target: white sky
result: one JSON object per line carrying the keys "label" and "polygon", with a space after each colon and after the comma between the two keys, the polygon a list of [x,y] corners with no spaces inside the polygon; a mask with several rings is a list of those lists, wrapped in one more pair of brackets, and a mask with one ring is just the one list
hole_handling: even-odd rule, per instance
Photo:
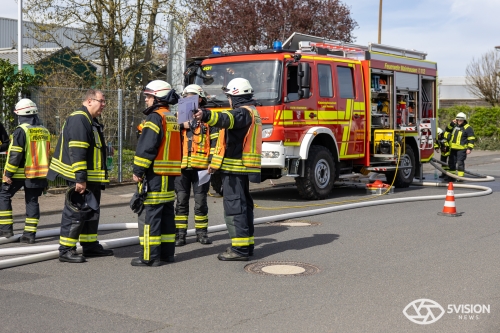
{"label": "white sky", "polygon": [[[500,45],[500,0],[383,0],[382,44],[418,50],[428,53],[427,59],[438,63],[439,76],[465,76],[465,68],[472,60]],[[379,0],[343,0],[351,9],[352,16],[357,22],[359,26],[354,32],[357,44],[366,45],[370,42],[377,42],[378,36],[378,20]],[[1,0],[2,6],[0,17],[17,18],[17,0]]]}

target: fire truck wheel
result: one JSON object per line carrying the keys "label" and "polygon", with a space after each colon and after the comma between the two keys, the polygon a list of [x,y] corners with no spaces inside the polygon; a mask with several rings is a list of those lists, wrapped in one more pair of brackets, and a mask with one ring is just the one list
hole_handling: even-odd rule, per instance
{"label": "fire truck wheel", "polygon": [[[400,166],[412,166],[411,168],[398,170],[396,177],[394,181],[394,186],[397,188],[404,188],[409,187],[413,180],[414,179],[416,166],[415,160],[415,156],[413,150],[409,145],[405,145],[405,154],[400,157]],[[396,172],[386,172],[386,179],[387,183],[391,184]]]}
{"label": "fire truck wheel", "polygon": [[219,173],[215,173],[211,175],[210,182],[213,189],[216,193],[222,196],[223,196],[222,183],[222,179]]}
{"label": "fire truck wheel", "polygon": [[295,180],[300,196],[305,199],[324,199],[329,195],[333,187],[335,178],[335,165],[333,157],[330,151],[326,147],[315,145],[310,147],[308,158],[305,163],[304,177],[296,177]]}

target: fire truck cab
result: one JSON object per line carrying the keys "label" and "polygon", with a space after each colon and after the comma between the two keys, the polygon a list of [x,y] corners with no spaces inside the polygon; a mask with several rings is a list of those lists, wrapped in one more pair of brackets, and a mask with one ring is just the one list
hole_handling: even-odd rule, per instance
{"label": "fire truck cab", "polygon": [[294,33],[279,49],[220,54],[195,59],[185,72],[185,84],[196,83],[203,87],[208,96],[209,108],[215,111],[228,109],[229,105],[222,89],[232,78],[241,77],[248,79],[254,89],[254,98],[263,123],[262,179],[277,179],[285,176],[294,178],[300,195],[308,199],[321,199],[328,196],[336,180],[343,174],[377,172],[386,174],[388,183],[394,181],[395,187],[407,187],[420,172],[421,163],[428,162],[433,156],[433,143],[436,131],[437,91],[437,64],[426,60],[426,53],[378,44],[364,46],[339,42],[302,34]]}

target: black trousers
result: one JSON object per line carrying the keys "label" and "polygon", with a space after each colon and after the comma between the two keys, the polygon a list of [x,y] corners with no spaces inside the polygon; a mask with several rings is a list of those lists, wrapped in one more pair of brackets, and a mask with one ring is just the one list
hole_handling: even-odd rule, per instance
{"label": "black trousers", "polygon": [[455,149],[451,149],[451,150],[448,162],[449,167],[450,171],[454,171],[457,170],[459,176],[463,176],[464,175],[465,167],[465,163],[464,163],[467,157],[467,151],[466,149],[460,150]]}
{"label": "black trousers", "polygon": [[195,227],[196,231],[206,230],[208,226],[208,214],[207,195],[210,185],[210,181],[200,186],[199,187],[198,169],[181,169],[181,175],[175,178],[175,190],[177,199],[175,209],[175,216],[176,228],[181,229],[187,229],[188,225],[189,207],[189,203],[191,188],[193,189],[195,203],[194,210]]}
{"label": "black trousers", "polygon": [[[0,229],[4,231],[9,231],[13,232],[13,220],[12,201],[12,197],[24,186],[25,182],[23,181],[13,181],[12,184],[2,183],[0,191]],[[24,188],[25,195],[26,215],[24,231],[25,234],[35,234],[37,230],[40,214],[38,199],[43,193],[43,188],[28,188]]]}
{"label": "black trousers", "polygon": [[223,186],[223,198],[224,214],[225,220],[231,240],[231,247],[233,251],[241,255],[246,256],[253,252],[254,244],[254,216],[253,211],[254,207],[253,200],[249,191],[249,180],[248,175],[233,174],[221,173]]}
{"label": "black trousers", "polygon": [[[97,240],[97,234],[100,215],[100,207],[89,215],[91,216],[82,217],[80,213],[72,211],[65,202],[62,214],[61,223],[59,252],[62,254],[72,249],[76,249],[76,243],[79,241],[84,251],[93,247],[99,244]],[[86,182],[86,187],[95,197],[100,206],[101,192],[101,183]],[[76,183],[67,181],[68,186],[74,186]]]}
{"label": "black trousers", "polygon": [[174,201],[155,205],[145,205],[143,210],[138,216],[139,235],[140,243],[142,247],[142,252],[140,258],[143,262],[147,262],[155,260],[159,260],[175,254],[175,228]]}

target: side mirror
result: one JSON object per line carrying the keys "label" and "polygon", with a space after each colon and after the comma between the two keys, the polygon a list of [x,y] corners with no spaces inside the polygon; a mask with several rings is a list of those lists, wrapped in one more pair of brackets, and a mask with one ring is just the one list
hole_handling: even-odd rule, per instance
{"label": "side mirror", "polygon": [[303,62],[298,63],[297,80],[299,89],[298,90],[298,94],[300,99],[304,98],[308,98],[310,94],[310,82],[311,72],[309,63]]}

